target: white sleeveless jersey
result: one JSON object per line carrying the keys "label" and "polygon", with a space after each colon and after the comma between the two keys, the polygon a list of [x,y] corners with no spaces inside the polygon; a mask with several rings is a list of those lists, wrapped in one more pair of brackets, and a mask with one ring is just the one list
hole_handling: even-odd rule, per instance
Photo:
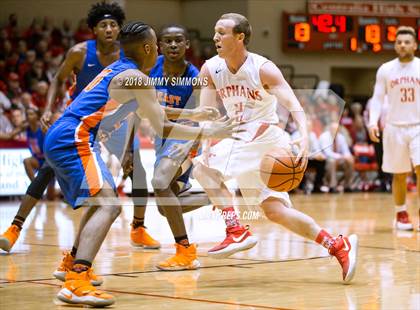
{"label": "white sleeveless jersey", "polygon": [[389,104],[387,113],[386,122],[395,125],[409,125],[420,124],[420,58],[416,57],[409,63],[403,63],[397,58],[382,65],[378,70],[375,90],[387,95]]}
{"label": "white sleeveless jersey", "polygon": [[277,105],[277,101],[276,97],[268,93],[264,88],[261,82],[259,73],[261,66],[269,60],[259,55],[249,52],[247,58],[238,71],[234,74],[229,70],[224,59],[217,56],[205,61],[218,95],[221,99],[227,112],[228,118],[235,118],[239,121],[246,121],[245,129],[252,131],[256,131],[261,123],[277,124],[279,121],[276,111]]}

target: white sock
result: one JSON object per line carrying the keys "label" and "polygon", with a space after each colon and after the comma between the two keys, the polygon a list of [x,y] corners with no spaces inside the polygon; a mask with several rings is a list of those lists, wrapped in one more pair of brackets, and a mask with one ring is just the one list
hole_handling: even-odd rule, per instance
{"label": "white sock", "polygon": [[405,204],[404,205],[396,206],[395,207],[395,212],[398,213],[403,211],[407,211],[407,208]]}

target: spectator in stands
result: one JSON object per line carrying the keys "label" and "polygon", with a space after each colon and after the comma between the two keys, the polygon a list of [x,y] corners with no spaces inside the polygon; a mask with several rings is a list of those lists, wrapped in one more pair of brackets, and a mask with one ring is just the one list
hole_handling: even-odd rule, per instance
{"label": "spectator in stands", "polygon": [[12,44],[10,40],[6,39],[3,43],[0,50],[0,59],[6,60],[11,56],[12,52]]}
{"label": "spectator in stands", "polygon": [[24,37],[27,42],[29,48],[34,48],[37,43],[41,40],[43,39],[42,25],[38,19],[34,18],[29,28],[25,31],[24,36]]}
{"label": "spectator in stands", "polygon": [[5,122],[0,122],[0,140],[13,140],[22,142],[26,140],[26,135],[22,132],[26,126],[24,119],[22,110],[18,109],[12,109],[11,114],[11,120],[9,123]]}
{"label": "spectator in stands", "polygon": [[199,68],[203,65],[204,61],[202,54],[201,46],[200,41],[197,37],[191,37],[190,40],[190,48],[186,50],[186,59],[198,68]]}
{"label": "spectator in stands", "polygon": [[4,93],[5,92],[0,91],[0,115],[3,115],[5,111],[10,109],[11,107],[11,103],[9,99]]}
{"label": "spectator in stands", "polygon": [[351,192],[351,185],[354,169],[354,160],[347,142],[344,135],[339,131],[340,127],[338,122],[333,122],[325,132],[321,134],[319,141],[322,150],[327,159],[326,170],[326,174],[328,181],[330,192],[338,192],[337,171],[338,168],[344,170],[344,192]]}
{"label": "spectator in stands", "polygon": [[32,95],[32,101],[34,105],[38,108],[41,114],[43,113],[47,102],[47,98],[48,88],[49,86],[47,82],[43,81],[39,81],[36,86],[35,90]]}
{"label": "spectator in stands", "polygon": [[8,24],[5,28],[7,35],[8,39],[9,39],[14,43],[16,43],[19,37],[18,22],[17,15],[13,13],[9,15]]}
{"label": "spectator in stands", "polygon": [[74,39],[76,43],[78,43],[84,41],[89,40],[94,38],[94,36],[87,24],[87,20],[85,19],[81,19],[79,23],[78,29],[76,31],[74,35]]}
{"label": "spectator in stands", "polygon": [[343,113],[340,119],[340,125],[347,129],[347,130],[350,134],[353,130],[353,119],[350,115],[350,111],[348,107],[346,106],[343,111]]}
{"label": "spectator in stands", "polygon": [[35,177],[35,173],[43,164],[45,160],[44,155],[43,149],[44,135],[41,129],[40,123],[39,121],[40,117],[39,110],[33,107],[26,110],[27,123],[26,134],[28,141],[28,146],[31,153],[31,156],[24,159],[23,163],[24,163],[25,170],[30,180],[33,181]]}
{"label": "spectator in stands", "polygon": [[27,45],[26,41],[22,40],[19,40],[17,46],[17,51],[19,55],[19,64],[23,61],[25,60],[27,51]]}
{"label": "spectator in stands", "polygon": [[36,52],[33,50],[28,50],[25,54],[25,56],[24,61],[20,63],[18,69],[18,73],[21,78],[23,78],[27,72],[31,69],[36,59]]}
{"label": "spectator in stands", "polygon": [[42,27],[43,35],[44,38],[51,38],[52,33],[54,28],[54,24],[52,18],[45,15]]}
{"label": "spectator in stands", "polygon": [[60,56],[52,57],[46,64],[46,70],[45,72],[47,76],[49,84],[52,81],[61,63],[63,58],[62,55],[58,55]]}
{"label": "spectator in stands", "polygon": [[[317,136],[313,130],[312,125],[312,121],[308,118],[307,129],[308,127],[309,149],[308,162],[307,169],[314,169],[316,174],[312,193],[318,193],[322,192],[321,188],[323,187],[323,180],[325,175],[326,157],[323,153]],[[295,130],[291,136],[292,140],[297,140],[300,136],[299,131]],[[306,176],[306,172],[304,178],[301,183],[303,188],[305,186],[307,174]]]}
{"label": "spectator in stands", "polygon": [[30,93],[26,92],[25,92],[21,95],[20,100],[20,104],[22,108],[26,111],[27,109],[32,108],[34,107],[34,103],[32,99],[32,95]]}
{"label": "spectator in stands", "polygon": [[367,143],[368,139],[366,128],[364,122],[362,113],[363,109],[363,107],[359,102],[355,102],[353,103],[352,103],[350,108],[353,115],[353,126],[352,132],[350,132],[352,139],[355,143]]}
{"label": "spectator in stands", "polygon": [[38,59],[43,59],[45,54],[48,50],[48,41],[45,39],[38,41],[35,47],[36,54]]}
{"label": "spectator in stands", "polygon": [[13,100],[15,98],[19,98],[22,93],[22,90],[20,84],[19,77],[16,73],[12,72],[8,75],[8,86],[7,97],[11,100]]}
{"label": "spectator in stands", "polygon": [[74,34],[72,30],[71,29],[71,23],[69,19],[64,19],[62,26],[61,32],[62,36],[62,40],[63,38],[67,38],[69,41],[69,46],[75,45],[74,44],[74,42],[72,42]]}
{"label": "spectator in stands", "polygon": [[45,72],[44,71],[44,64],[42,60],[38,59],[36,59],[32,66],[31,70],[26,73],[24,77],[26,89],[32,92],[36,90],[36,87],[39,81],[43,81],[48,82],[48,78]]}

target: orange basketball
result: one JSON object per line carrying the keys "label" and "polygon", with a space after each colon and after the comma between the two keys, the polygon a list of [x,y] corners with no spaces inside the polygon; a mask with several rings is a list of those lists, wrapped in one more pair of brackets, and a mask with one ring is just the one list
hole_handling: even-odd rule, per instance
{"label": "orange basketball", "polygon": [[296,156],[291,152],[293,151],[283,148],[275,148],[266,153],[263,158],[260,165],[260,175],[262,180],[270,189],[281,192],[287,192],[292,190],[298,186],[302,180],[307,164],[307,158],[302,158],[298,161],[296,161]]}

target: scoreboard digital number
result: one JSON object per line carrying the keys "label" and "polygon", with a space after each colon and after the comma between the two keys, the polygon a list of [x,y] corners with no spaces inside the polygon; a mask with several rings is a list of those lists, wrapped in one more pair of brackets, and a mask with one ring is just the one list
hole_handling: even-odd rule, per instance
{"label": "scoreboard digital number", "polygon": [[393,51],[397,28],[401,25],[413,27],[416,31],[417,39],[420,43],[420,18],[412,17],[390,17],[354,16],[323,14],[316,15],[304,14],[291,14],[283,12],[283,50],[287,52],[296,51],[329,51],[364,52],[370,51],[376,53],[387,51]]}

